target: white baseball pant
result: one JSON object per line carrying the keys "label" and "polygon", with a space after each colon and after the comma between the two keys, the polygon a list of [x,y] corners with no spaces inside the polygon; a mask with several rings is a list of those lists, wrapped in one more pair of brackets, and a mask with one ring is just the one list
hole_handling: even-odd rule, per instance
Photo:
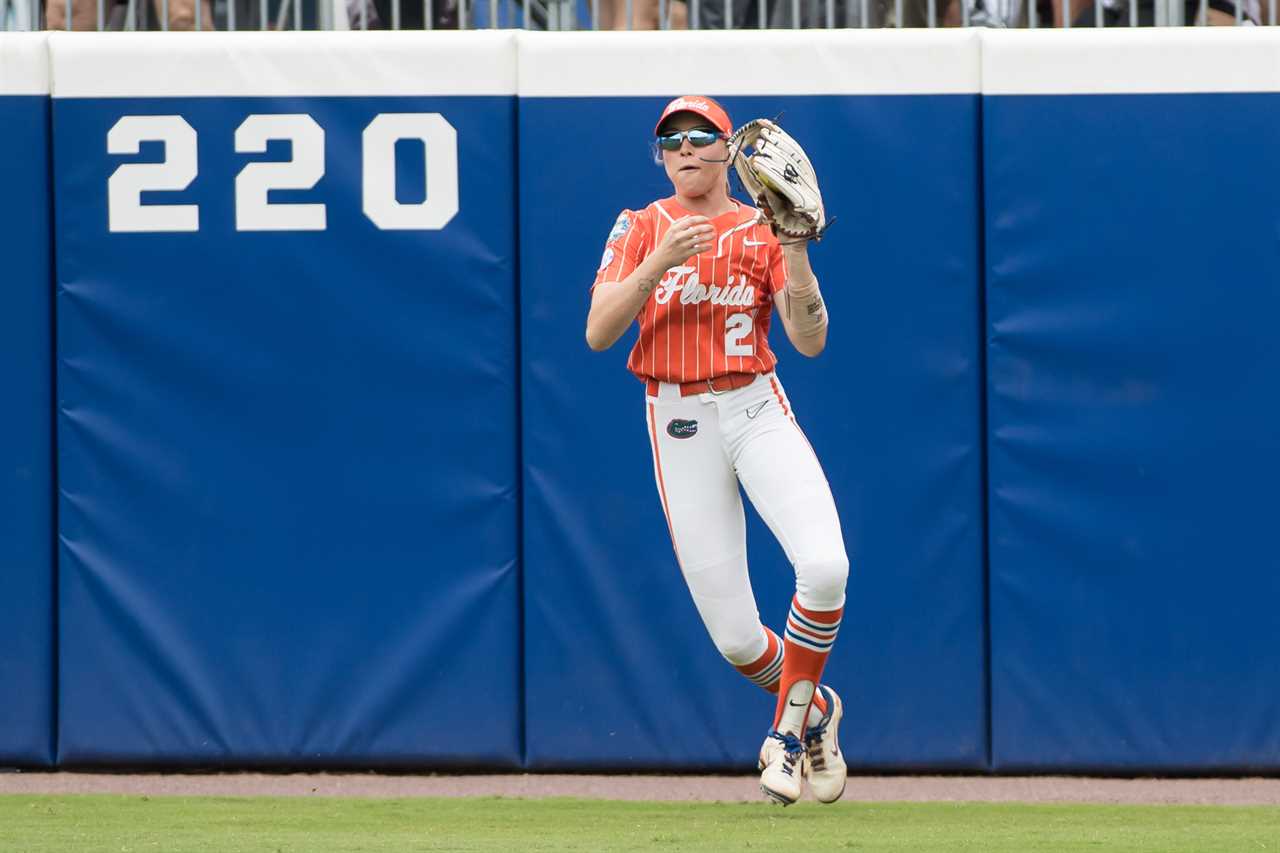
{"label": "white baseball pant", "polygon": [[681,397],[679,385],[660,383],[657,396],[646,396],[646,413],[655,466],[655,475],[679,565],[700,615],[718,650],[731,663],[740,667],[760,658],[767,646],[748,572],[744,513],[739,484],[783,548],[795,571],[797,600],[804,608],[829,612],[843,606],[849,565],[833,496],[818,459],[796,421],[789,401],[775,374],[763,374],[741,389]]}

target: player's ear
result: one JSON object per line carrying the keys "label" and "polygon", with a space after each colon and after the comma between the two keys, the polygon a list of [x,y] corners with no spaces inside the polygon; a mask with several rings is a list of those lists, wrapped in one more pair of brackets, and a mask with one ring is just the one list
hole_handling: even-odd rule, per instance
{"label": "player's ear", "polygon": [[663,163],[661,150],[656,140],[650,143],[651,154],[655,165],[662,165]]}

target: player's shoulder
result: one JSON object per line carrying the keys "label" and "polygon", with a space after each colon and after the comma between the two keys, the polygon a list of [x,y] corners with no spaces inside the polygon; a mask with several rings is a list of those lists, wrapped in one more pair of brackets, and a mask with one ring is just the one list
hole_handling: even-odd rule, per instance
{"label": "player's shoulder", "polygon": [[634,230],[646,233],[652,229],[653,215],[650,205],[635,209],[625,208],[617,216],[611,228],[606,243],[613,243],[625,237]]}

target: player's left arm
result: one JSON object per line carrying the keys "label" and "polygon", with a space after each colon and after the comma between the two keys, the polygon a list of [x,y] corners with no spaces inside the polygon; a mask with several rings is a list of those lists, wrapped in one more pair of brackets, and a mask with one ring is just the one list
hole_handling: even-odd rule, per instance
{"label": "player's left arm", "polygon": [[827,309],[808,258],[808,241],[780,245],[785,268],[786,286],[778,291],[776,298],[780,317],[787,335],[794,347],[805,356],[815,357],[821,353],[826,345],[828,325]]}

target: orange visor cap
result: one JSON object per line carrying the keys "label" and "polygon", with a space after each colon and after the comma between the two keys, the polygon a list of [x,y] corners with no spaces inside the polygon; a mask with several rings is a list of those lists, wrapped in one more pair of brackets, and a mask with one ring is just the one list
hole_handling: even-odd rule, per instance
{"label": "orange visor cap", "polygon": [[682,112],[691,112],[704,118],[716,128],[728,137],[733,131],[733,126],[725,109],[713,99],[705,96],[681,96],[671,101],[663,111],[655,127],[654,133],[656,137],[662,125],[671,115]]}

